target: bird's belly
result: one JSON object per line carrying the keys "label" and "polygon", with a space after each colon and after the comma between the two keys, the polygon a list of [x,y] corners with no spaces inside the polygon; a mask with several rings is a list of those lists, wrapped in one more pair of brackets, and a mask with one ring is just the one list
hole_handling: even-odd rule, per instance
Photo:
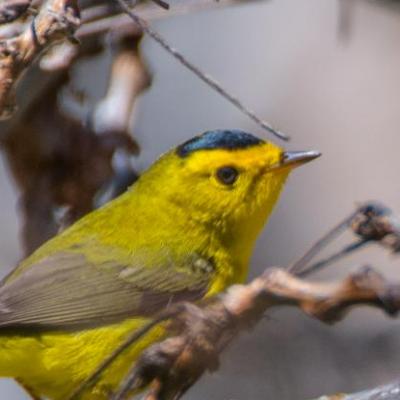
{"label": "bird's belly", "polygon": [[[46,397],[53,400],[63,400],[84,380],[95,370],[102,361],[114,351],[129,333],[143,325],[147,321],[143,319],[127,320],[120,324],[74,333],[49,333],[29,338],[18,336],[0,338],[0,375],[4,377],[11,377],[16,378],[34,394]],[[88,400],[105,400],[109,398],[110,392],[116,388],[135,361],[142,350],[163,337],[165,330],[159,327],[149,332],[146,336],[122,354],[105,372],[94,389],[84,395],[81,399]]]}

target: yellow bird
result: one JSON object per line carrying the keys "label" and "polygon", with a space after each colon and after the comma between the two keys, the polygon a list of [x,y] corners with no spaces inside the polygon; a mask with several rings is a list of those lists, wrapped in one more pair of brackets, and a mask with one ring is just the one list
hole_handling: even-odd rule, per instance
{"label": "yellow bird", "polygon": [[[245,132],[236,130],[214,130],[193,138],[161,156],[126,193],[98,210],[92,212],[46,243],[19,265],[0,287],[0,376],[16,378],[34,398],[66,399],[124,340],[132,331],[142,326],[156,313],[174,302],[195,301],[221,292],[228,286],[245,280],[250,257],[257,237],[273,208],[291,169],[319,156],[317,152],[285,152],[277,146]],[[87,400],[105,400],[115,390],[142,350],[163,336],[163,329],[153,330],[128,350],[107,369],[94,388],[87,390],[81,398]]]}

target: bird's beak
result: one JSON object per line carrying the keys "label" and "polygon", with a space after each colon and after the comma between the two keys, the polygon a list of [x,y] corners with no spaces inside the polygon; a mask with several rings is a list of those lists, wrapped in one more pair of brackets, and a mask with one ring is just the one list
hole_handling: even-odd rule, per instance
{"label": "bird's beak", "polygon": [[282,153],[280,167],[287,167],[294,168],[304,164],[313,160],[319,157],[322,153],[315,151],[291,151]]}

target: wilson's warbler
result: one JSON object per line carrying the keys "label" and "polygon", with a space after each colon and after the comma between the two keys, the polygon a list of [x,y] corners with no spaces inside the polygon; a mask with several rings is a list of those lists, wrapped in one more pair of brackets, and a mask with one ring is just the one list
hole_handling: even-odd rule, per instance
{"label": "wilson's warbler", "polygon": [[[207,132],[188,141],[165,154],[154,163],[125,194],[83,218],[41,247],[17,267],[5,280],[0,288],[0,376],[16,378],[33,396],[61,400],[67,398],[131,332],[144,324],[153,315],[172,303],[180,301],[195,301],[222,291],[229,285],[243,281],[246,277],[250,255],[257,237],[278,198],[285,181],[292,168],[320,156],[315,152],[285,152],[275,145],[239,130],[217,130]],[[119,384],[141,350],[162,337],[164,331],[160,328],[152,331],[116,360],[94,387],[83,394],[84,399],[105,400]]]}

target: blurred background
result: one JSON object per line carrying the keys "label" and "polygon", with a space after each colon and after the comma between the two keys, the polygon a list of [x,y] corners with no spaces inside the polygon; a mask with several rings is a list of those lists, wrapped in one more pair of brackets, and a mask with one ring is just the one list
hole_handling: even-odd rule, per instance
{"label": "blurred background", "polygon": [[[215,77],[259,114],[293,138],[285,147],[292,150],[318,149],[324,154],[319,160],[293,173],[272,218],[259,240],[252,262],[251,276],[257,275],[267,266],[286,265],[301,255],[309,245],[354,209],[357,203],[372,199],[381,200],[400,214],[399,148],[400,102],[400,6],[394,1],[338,0],[271,0],[162,19],[151,24],[197,65]],[[244,335],[224,353],[220,370],[203,378],[185,397],[192,400],[255,399],[303,400],[330,393],[356,391],[398,378],[400,374],[400,322],[388,319],[377,311],[365,308],[355,310],[340,324],[331,328],[313,320],[296,310],[282,309],[271,311],[254,331]],[[180,65],[149,38],[144,38],[140,48],[153,76],[152,86],[138,99],[132,126],[134,137],[142,150],[134,162],[134,169],[139,172],[148,166],[160,153],[198,133],[214,128],[238,128],[266,136],[264,132]],[[0,167],[0,266],[4,274],[22,258],[20,235],[21,229],[20,195],[3,156]],[[373,265],[393,280],[399,280],[400,259],[389,255],[379,247],[372,246],[332,266],[312,279],[338,279],[363,265]],[[109,59],[101,55],[75,68],[75,90],[89,89],[93,98],[103,95]],[[0,381],[0,398],[9,400],[26,399],[26,395],[11,380]],[[332,250],[341,246],[351,238],[345,236]],[[82,112],[86,106],[68,105]]]}

